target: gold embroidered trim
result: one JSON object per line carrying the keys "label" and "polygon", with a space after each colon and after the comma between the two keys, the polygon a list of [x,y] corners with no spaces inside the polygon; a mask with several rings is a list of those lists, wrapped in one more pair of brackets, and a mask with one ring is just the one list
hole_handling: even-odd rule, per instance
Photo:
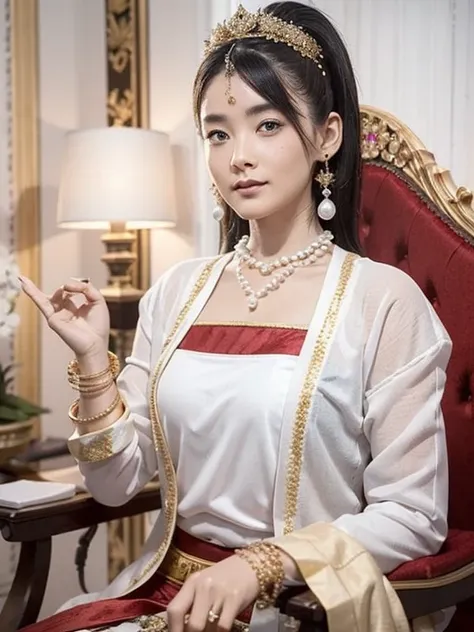
{"label": "gold embroidered trim", "polygon": [[167,443],[164,431],[159,418],[156,395],[156,387],[165,363],[166,350],[186,317],[199,294],[207,282],[213,269],[219,258],[216,258],[206,265],[195,284],[188,299],[179,313],[173,327],[164,344],[157,364],[154,368],[150,384],[150,413],[155,447],[159,456],[162,460],[168,487],[168,493],[162,508],[165,516],[166,528],[164,538],[153,557],[138,576],[132,579],[128,587],[131,588],[137,584],[154,568],[160,564],[169,547],[169,543],[174,531],[176,517],[177,499],[177,488],[176,477],[172,460]]}
{"label": "gold embroidered trim", "polygon": [[216,321],[215,322],[209,321],[198,321],[194,323],[194,326],[215,326],[244,327],[265,328],[286,329],[290,329],[306,331],[308,330],[308,326],[300,325],[285,324],[273,323],[262,323],[242,321],[224,321],[220,322]]}
{"label": "gold embroidered trim", "polygon": [[114,455],[113,444],[113,430],[110,430],[103,433],[86,444],[79,443],[77,454],[77,460],[84,462],[96,462],[104,460]]}
{"label": "gold embroidered trim", "polygon": [[284,534],[291,533],[294,529],[294,522],[297,510],[306,426],[309,416],[315,382],[320,373],[330,339],[334,331],[340,309],[353,269],[357,255],[348,254],[343,263],[337,287],[316,342],[305,378],[298,402],[293,429],[287,469],[286,482],[284,521]]}
{"label": "gold embroidered trim", "polygon": [[187,554],[171,544],[171,545],[160,567],[160,573],[162,573],[168,578],[179,583],[184,583],[191,574],[204,570],[212,566],[212,562]]}

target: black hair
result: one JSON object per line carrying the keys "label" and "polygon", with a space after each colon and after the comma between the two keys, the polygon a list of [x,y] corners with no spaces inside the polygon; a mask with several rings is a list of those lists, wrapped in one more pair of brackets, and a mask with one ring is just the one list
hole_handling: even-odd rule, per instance
{"label": "black hair", "polygon": [[[323,228],[331,230],[336,244],[349,251],[357,253],[361,251],[357,228],[360,200],[361,159],[360,142],[360,120],[357,88],[353,68],[345,45],[337,30],[326,16],[317,9],[292,1],[270,3],[263,11],[300,27],[304,32],[313,37],[322,49],[323,57],[321,61],[325,75],[313,60],[303,56],[285,43],[269,41],[263,38],[244,38],[231,41],[212,51],[203,61],[198,71],[194,85],[194,108],[197,124],[200,130],[199,115],[205,92],[211,80],[225,68],[225,56],[231,49],[231,61],[242,80],[286,117],[295,128],[307,147],[307,141],[301,125],[300,116],[291,92],[301,95],[309,106],[310,114],[315,125],[323,124],[331,112],[339,113],[343,123],[343,136],[341,148],[329,161],[330,169],[335,175],[335,180],[331,186],[332,198],[337,210],[333,219],[327,221],[319,220]],[[240,217],[226,204],[225,214],[221,224],[221,252],[231,251],[241,237],[249,231],[248,222]],[[322,198],[320,185],[313,180],[312,193],[315,211]]]}

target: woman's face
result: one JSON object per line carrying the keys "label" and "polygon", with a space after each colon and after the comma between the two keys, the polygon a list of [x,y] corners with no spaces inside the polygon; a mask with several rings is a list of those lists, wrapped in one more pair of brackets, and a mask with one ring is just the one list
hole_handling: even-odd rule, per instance
{"label": "woman's face", "polygon": [[[318,158],[314,149],[306,149],[296,130],[282,114],[267,102],[236,74],[231,77],[231,93],[235,98],[235,104],[229,104],[225,93],[229,83],[222,72],[211,81],[204,96],[200,115],[207,162],[211,177],[221,195],[240,217],[246,220],[256,220],[281,212],[295,212],[311,204],[311,188],[314,161]],[[301,122],[306,135],[312,142],[316,142],[316,131],[310,120],[308,108],[301,98],[294,96],[297,108],[301,113]]]}

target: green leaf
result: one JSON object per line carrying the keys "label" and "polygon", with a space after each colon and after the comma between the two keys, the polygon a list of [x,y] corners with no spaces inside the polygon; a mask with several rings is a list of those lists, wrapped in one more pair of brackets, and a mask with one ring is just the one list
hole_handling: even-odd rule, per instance
{"label": "green leaf", "polygon": [[18,396],[11,394],[4,394],[0,399],[0,404],[14,409],[18,409],[22,411],[30,417],[50,412],[49,410],[36,405],[29,402]]}
{"label": "green leaf", "polygon": [[29,415],[20,409],[16,409],[1,405],[0,406],[0,424],[5,423],[9,423],[19,421],[25,421],[29,419]]}

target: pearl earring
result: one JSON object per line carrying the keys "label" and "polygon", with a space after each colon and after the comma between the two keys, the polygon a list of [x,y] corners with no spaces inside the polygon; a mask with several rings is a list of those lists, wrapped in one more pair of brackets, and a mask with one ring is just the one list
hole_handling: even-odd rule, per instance
{"label": "pearl earring", "polygon": [[317,213],[320,218],[327,221],[332,219],[336,213],[336,207],[333,201],[329,199],[331,192],[329,185],[333,183],[335,179],[335,175],[329,170],[328,155],[325,156],[325,171],[321,170],[318,175],[314,178],[320,185],[322,188],[322,193],[325,199],[318,205]]}
{"label": "pearl earring", "polygon": [[215,184],[212,184],[211,190],[215,200],[216,205],[215,206],[212,213],[213,218],[218,222],[222,221],[224,217],[224,209],[223,207],[225,203],[217,188]]}
{"label": "pearl earring", "polygon": [[224,216],[224,210],[219,206],[215,206],[212,213],[213,218],[218,222],[222,221],[222,220]]}

